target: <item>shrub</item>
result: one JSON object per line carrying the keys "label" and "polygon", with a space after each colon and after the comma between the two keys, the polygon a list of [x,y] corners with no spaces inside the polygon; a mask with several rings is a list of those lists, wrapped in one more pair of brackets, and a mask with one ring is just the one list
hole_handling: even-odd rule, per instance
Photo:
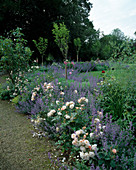
{"label": "shrub", "polygon": [[21,32],[22,29],[20,28],[15,29],[17,30],[12,30],[9,34],[7,38],[1,36],[0,39],[0,52],[2,55],[1,60],[3,68],[4,71],[5,69],[7,73],[12,82],[12,84],[15,84],[15,78],[19,76],[19,72],[21,71],[22,72],[28,70],[29,62],[30,58],[32,54],[32,52],[29,47],[26,47],[26,45],[27,41],[23,38],[24,34],[22,33]]}

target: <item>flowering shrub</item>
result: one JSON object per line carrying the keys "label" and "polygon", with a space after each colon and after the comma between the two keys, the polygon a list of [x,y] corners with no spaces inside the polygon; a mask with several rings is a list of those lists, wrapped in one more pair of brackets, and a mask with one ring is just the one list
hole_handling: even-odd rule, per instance
{"label": "flowering shrub", "polygon": [[26,47],[27,39],[26,41],[23,37],[24,35],[25,34],[21,33],[22,28],[18,28],[15,30],[10,31],[10,32],[7,38],[1,36],[0,39],[0,52],[2,56],[1,59],[2,66],[4,71],[5,69],[9,77],[10,78],[13,85],[15,84],[15,77],[18,77],[20,71],[22,72],[27,70],[29,66],[29,61],[32,54],[32,52],[29,47]]}
{"label": "flowering shrub", "polygon": [[[104,75],[103,79],[97,79],[91,76],[87,73],[83,75],[78,75],[78,70],[70,68],[67,71],[73,73],[68,75],[68,81],[65,80],[64,69],[54,64],[47,66],[48,72],[40,72],[39,69],[32,68],[33,70],[24,75],[23,74],[15,79],[16,81],[14,89],[12,93],[16,92],[16,96],[13,100],[17,105],[17,109],[22,113],[26,113],[30,114],[31,120],[34,126],[35,130],[32,137],[38,137],[47,136],[55,140],[57,147],[61,149],[64,157],[59,156],[62,163],[66,161],[68,165],[79,169],[119,169],[136,169],[136,149],[133,125],[135,120],[134,116],[135,112],[135,88],[125,91],[116,80],[114,77],[107,77],[107,71]],[[4,88],[8,90],[11,89],[10,84]],[[129,107],[133,105],[133,109]],[[124,118],[129,119],[129,121],[124,119]],[[132,93],[128,93],[129,90]],[[133,123],[131,121],[133,117]],[[129,114],[133,113],[133,115]]]}
{"label": "flowering shrub", "polygon": [[[81,129],[72,134],[71,137],[73,139],[72,144],[74,145],[75,151],[76,153],[80,155],[81,162],[79,159],[79,161],[83,164],[82,159],[85,160],[84,163],[84,168],[87,169],[89,164],[89,167],[94,167],[94,169],[98,167],[105,167],[105,169],[112,169],[116,168],[116,169],[120,168],[124,169],[128,168],[133,169],[135,166],[135,150],[136,152],[134,145],[135,142],[133,134],[133,130],[131,124],[129,125],[127,132],[126,130],[122,130],[116,123],[112,123],[111,118],[109,120],[106,114],[106,116],[105,121],[99,120],[101,119],[95,118],[92,122],[92,123],[91,127],[95,127],[94,133],[93,131],[92,133],[92,128],[90,129],[91,133],[89,135],[89,129],[87,132],[87,127],[84,127]],[[102,112],[97,112],[100,113]]]}

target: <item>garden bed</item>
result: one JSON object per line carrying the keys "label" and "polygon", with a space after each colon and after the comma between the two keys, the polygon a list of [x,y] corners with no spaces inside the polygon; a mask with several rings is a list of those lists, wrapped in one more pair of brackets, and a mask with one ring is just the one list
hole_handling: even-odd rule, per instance
{"label": "garden bed", "polygon": [[[55,142],[55,146],[61,151],[56,157],[57,161],[49,154],[50,159],[58,166],[67,169],[68,167],[72,169],[86,169],[90,168],[94,169],[101,169],[100,167],[107,169],[112,168],[110,169],[128,168],[133,169],[136,165],[136,154],[135,135],[133,126],[136,127],[135,121],[136,109],[135,103],[136,95],[136,90],[133,78],[129,76],[135,73],[127,68],[125,68],[112,70],[112,69],[100,71],[98,76],[96,76],[98,72],[89,72],[81,73],[80,69],[68,68],[68,79],[65,80],[64,70],[61,66],[53,65],[48,67],[48,71],[45,72],[38,68],[33,69],[26,74],[22,74],[16,79],[16,83],[14,87],[11,86],[10,81],[4,86],[6,92],[2,91],[4,95],[1,95],[3,98],[8,95],[16,106],[18,112],[29,115],[34,128],[33,136],[37,138],[40,137],[46,138],[47,137]],[[120,78],[124,75],[123,79]]]}

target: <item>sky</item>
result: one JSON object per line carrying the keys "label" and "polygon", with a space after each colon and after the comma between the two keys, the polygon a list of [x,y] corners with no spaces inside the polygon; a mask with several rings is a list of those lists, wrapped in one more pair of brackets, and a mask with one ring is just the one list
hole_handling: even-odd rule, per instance
{"label": "sky", "polygon": [[136,31],[136,0],[88,0],[93,4],[93,8],[91,10],[89,19],[94,22],[93,23],[94,27],[97,31],[99,28],[101,32],[103,31],[105,35],[109,34],[111,33],[113,29],[119,28],[123,33],[124,31],[125,36],[129,36],[131,38],[135,38],[134,32]]}

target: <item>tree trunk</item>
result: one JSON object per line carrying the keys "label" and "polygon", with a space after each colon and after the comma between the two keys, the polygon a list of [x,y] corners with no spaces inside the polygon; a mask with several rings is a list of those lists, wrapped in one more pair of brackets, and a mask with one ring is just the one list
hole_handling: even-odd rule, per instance
{"label": "tree trunk", "polygon": [[65,77],[67,81],[67,64],[65,64]]}
{"label": "tree trunk", "polygon": [[42,57],[42,67],[43,65],[43,55]]}
{"label": "tree trunk", "polygon": [[78,58],[78,51],[77,54],[77,63],[79,59]]}

